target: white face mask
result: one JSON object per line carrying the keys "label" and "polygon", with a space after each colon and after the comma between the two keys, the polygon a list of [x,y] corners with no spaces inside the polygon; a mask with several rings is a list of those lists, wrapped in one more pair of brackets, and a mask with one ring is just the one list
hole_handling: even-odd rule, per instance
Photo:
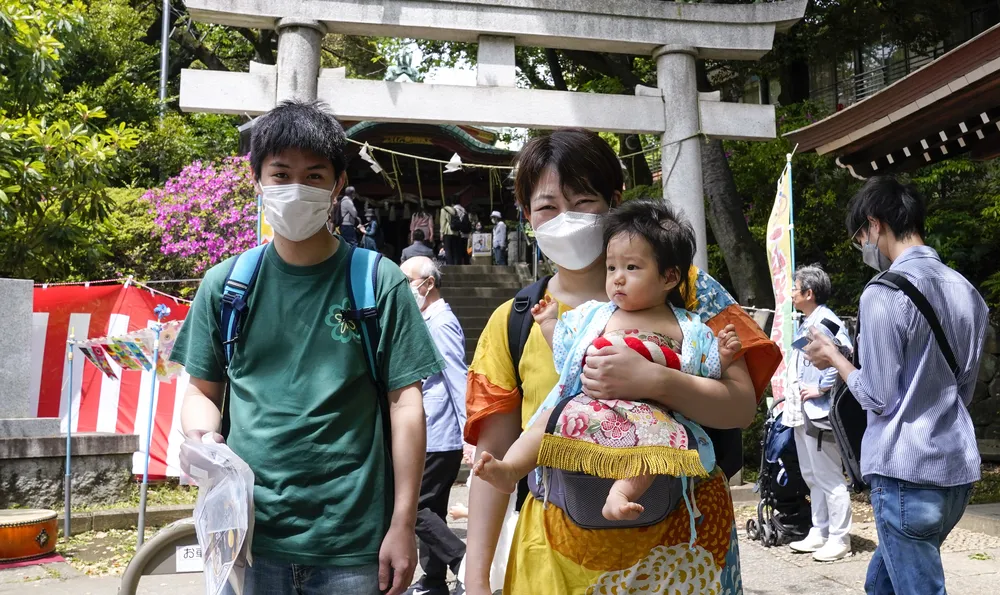
{"label": "white face mask", "polygon": [[420,295],[419,288],[424,285],[428,279],[426,279],[416,286],[411,286],[411,291],[416,301],[419,310],[423,310],[426,304],[427,295]]}
{"label": "white face mask", "polygon": [[594,263],[603,252],[603,228],[600,215],[588,213],[564,212],[536,228],[534,234],[541,251],[559,267],[569,270],[582,270]]}
{"label": "white face mask", "polygon": [[331,201],[332,190],[297,184],[261,186],[266,219],[276,233],[291,241],[299,242],[310,238],[322,229],[326,224]]}

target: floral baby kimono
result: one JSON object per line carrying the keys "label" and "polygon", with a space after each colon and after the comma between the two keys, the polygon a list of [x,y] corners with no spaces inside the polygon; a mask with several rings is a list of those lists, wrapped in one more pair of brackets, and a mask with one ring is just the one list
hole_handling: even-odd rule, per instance
{"label": "floral baby kimono", "polygon": [[673,308],[683,334],[682,345],[657,333],[635,330],[604,332],[607,322],[617,308],[614,304],[592,301],[564,314],[557,324],[553,336],[553,350],[556,369],[560,371],[559,381],[536,412],[532,424],[541,412],[553,409],[558,419],[549,423],[552,431],[544,436],[538,460],[539,465],[611,479],[623,479],[647,473],[658,475],[706,477],[716,464],[711,443],[701,426],[657,404],[640,401],[593,399],[582,392],[581,375],[587,353],[611,344],[623,344],[637,351],[649,360],[698,376],[719,378],[722,372],[717,339],[711,330],[695,315],[683,309]]}

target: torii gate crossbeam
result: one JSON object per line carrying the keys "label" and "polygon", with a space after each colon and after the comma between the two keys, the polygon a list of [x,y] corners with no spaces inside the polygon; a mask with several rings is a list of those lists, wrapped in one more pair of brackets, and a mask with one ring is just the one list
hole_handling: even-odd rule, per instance
{"label": "torii gate crossbeam", "polygon": [[[664,197],[684,211],[695,228],[698,249],[696,265],[707,266],[705,214],[701,167],[701,137],[766,141],[776,136],[773,106],[721,103],[716,96],[698,94],[695,76],[695,59],[757,59],[772,48],[774,32],[785,30],[802,17],[808,0],[793,0],[751,5],[690,4],[653,0],[300,0],[187,0],[186,5],[194,20],[234,26],[277,29],[280,37],[276,66],[251,64],[250,73],[225,73],[196,70],[182,71],[180,105],[186,111],[249,114],[264,113],[285,98],[322,99],[341,117],[358,120],[510,126],[537,128],[576,126],[605,131],[661,134]],[[320,69],[320,43],[327,32],[478,43],[477,86],[471,87],[347,79],[342,69]],[[657,63],[657,88],[638,87],[634,96],[517,89],[514,50],[517,45],[538,47],[650,55]]]}

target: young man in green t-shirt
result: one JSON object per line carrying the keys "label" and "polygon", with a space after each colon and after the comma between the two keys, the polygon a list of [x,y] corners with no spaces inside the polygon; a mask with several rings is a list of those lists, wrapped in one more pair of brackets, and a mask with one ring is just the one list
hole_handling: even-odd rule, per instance
{"label": "young man in green t-shirt", "polygon": [[443,367],[405,277],[396,265],[382,258],[377,274],[376,301],[382,333],[376,355],[389,394],[394,484],[390,486],[376,388],[371,382],[358,327],[346,314],[351,309],[347,283],[348,245],[327,231],[327,212],[346,181],[345,134],[340,124],[318,104],[284,102],[254,122],[250,166],[275,238],[265,251],[232,360],[227,371],[220,319],[222,289],[234,261],[223,262],[206,273],[171,356],[184,365],[192,380],[182,408],[182,426],[188,439],[201,440],[206,434],[220,442],[220,410],[228,381],[230,430],[225,441],[255,472],[253,563],[247,571],[247,594],[402,593],[411,581],[416,561],[414,527],[424,459],[425,432],[420,381],[441,371]]}

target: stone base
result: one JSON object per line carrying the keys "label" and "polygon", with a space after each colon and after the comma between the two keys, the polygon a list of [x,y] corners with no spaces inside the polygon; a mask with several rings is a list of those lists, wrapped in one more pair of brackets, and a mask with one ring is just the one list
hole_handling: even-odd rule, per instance
{"label": "stone base", "polygon": [[[0,509],[16,506],[62,510],[64,499],[63,493],[65,469],[66,441],[65,436],[0,438]],[[138,448],[138,435],[129,435],[92,433],[75,435],[72,439],[72,506],[96,506],[120,500],[127,496],[134,481],[131,467],[133,454]]]}
{"label": "stone base", "polygon": [[14,419],[0,419],[0,439],[9,438],[32,438],[60,436],[60,418],[16,418]]}
{"label": "stone base", "polygon": [[473,254],[471,257],[471,265],[493,265],[493,258],[492,253],[489,254]]}

